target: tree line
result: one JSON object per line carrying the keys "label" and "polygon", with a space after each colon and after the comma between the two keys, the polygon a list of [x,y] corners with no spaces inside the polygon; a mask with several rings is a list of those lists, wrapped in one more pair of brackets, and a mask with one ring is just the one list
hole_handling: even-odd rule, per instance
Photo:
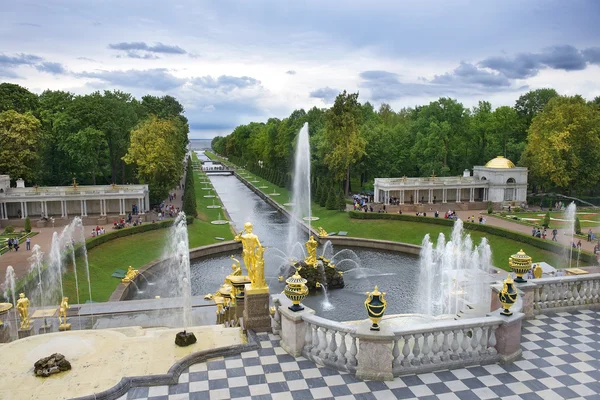
{"label": "tree line", "polygon": [[600,96],[589,102],[579,96],[560,96],[553,88],[531,90],[518,98],[513,106],[501,106],[494,109],[489,101],[480,101],[474,108],[467,108],[455,99],[441,98],[428,104],[394,111],[388,104],[383,104],[376,110],[370,102],[359,103],[358,93],[341,92],[330,109],[314,107],[308,111],[296,110],[288,117],[283,119],[271,118],[265,123],[254,122],[236,127],[229,136],[213,138],[212,148],[220,154],[247,164],[258,165],[276,176],[285,176],[291,170],[296,136],[305,121],[309,124],[312,175],[335,183],[347,193],[372,188],[374,177],[429,176],[443,176],[460,175],[465,170],[484,163],[499,155],[505,156],[518,165],[528,167],[530,171],[529,180],[531,189],[547,191],[554,190],[571,194],[593,194],[598,191],[600,178]]}
{"label": "tree line", "polygon": [[183,173],[183,160],[187,149],[189,128],[183,107],[176,99],[170,96],[159,97],[147,95],[138,100],[128,93],[115,90],[78,95],[65,91],[47,90],[38,95],[16,84],[0,83],[0,174],[10,175],[13,181],[19,178],[24,179],[28,185],[49,186],[69,185],[75,179],[82,184],[112,184],[145,183],[149,185],[151,202],[156,203],[167,197],[168,191],[177,185]]}

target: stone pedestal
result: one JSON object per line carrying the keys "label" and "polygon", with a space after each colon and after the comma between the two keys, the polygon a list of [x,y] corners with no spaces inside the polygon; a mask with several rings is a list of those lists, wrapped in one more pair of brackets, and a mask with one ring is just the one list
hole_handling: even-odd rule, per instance
{"label": "stone pedestal", "polygon": [[2,325],[0,325],[0,343],[7,343],[11,341],[10,338],[10,331],[8,327],[4,324]]}
{"label": "stone pedestal", "polygon": [[34,329],[33,326],[28,327],[30,328],[24,329],[19,329],[18,332],[18,338],[21,339],[34,335],[33,334]]}
{"label": "stone pedestal", "polygon": [[283,349],[291,355],[295,357],[298,357],[302,355],[302,351],[305,344],[305,337],[307,325],[302,319],[304,315],[311,314],[315,314],[315,311],[305,306],[303,311],[294,312],[289,310],[287,306],[281,306],[277,309],[281,317],[281,339],[280,344]]}
{"label": "stone pedestal", "polygon": [[501,310],[497,310],[489,314],[503,319],[504,323],[497,328],[495,332],[496,340],[496,349],[500,357],[500,363],[510,363],[520,358],[522,352],[520,344],[521,342],[521,332],[522,322],[525,317],[525,314],[521,312],[513,312],[513,315],[508,317],[500,314]]}
{"label": "stone pedestal", "polygon": [[376,380],[380,381],[387,380],[393,380],[392,364],[393,360],[393,345],[395,337],[387,327],[382,326],[380,331],[370,331],[371,321],[366,321],[361,325],[357,331],[356,337],[359,338],[359,342],[358,363],[356,373],[356,377],[363,380]]}
{"label": "stone pedestal", "polygon": [[515,281],[515,286],[518,291],[520,296],[522,300],[522,305],[521,312],[525,314],[525,319],[530,319],[534,318],[534,291],[538,286],[530,281],[526,283],[516,283]]}
{"label": "stone pedestal", "polygon": [[243,319],[245,330],[252,330],[256,332],[271,332],[271,320],[269,312],[269,305],[270,297],[268,288],[254,289],[250,287],[250,283],[245,286],[245,293]]}
{"label": "stone pedestal", "polygon": [[64,323],[59,325],[59,331],[66,331],[71,329],[71,324],[69,323]]}

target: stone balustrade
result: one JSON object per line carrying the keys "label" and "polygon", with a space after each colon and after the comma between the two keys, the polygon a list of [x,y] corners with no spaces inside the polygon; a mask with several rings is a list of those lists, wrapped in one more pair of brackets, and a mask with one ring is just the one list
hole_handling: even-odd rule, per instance
{"label": "stone balustrade", "polygon": [[392,370],[395,376],[411,373],[432,371],[449,368],[456,368],[474,364],[487,364],[496,362],[500,360],[500,356],[496,348],[497,343],[496,334],[498,327],[504,323],[506,319],[496,316],[458,320],[443,321],[411,327],[404,327],[393,331],[394,338]]}
{"label": "stone balustrade", "polygon": [[591,307],[600,305],[600,273],[548,278],[541,278],[528,281],[533,284],[533,313],[537,314],[550,311],[567,311],[571,310]]}

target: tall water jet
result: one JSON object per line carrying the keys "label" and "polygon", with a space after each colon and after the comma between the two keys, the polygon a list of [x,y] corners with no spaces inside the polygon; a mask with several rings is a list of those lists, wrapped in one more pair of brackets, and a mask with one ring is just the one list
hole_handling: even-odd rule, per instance
{"label": "tall water jet", "polygon": [[12,295],[12,302],[14,307],[16,308],[16,293],[15,274],[14,270],[12,266],[8,266],[6,272],[5,276],[4,291],[4,296],[9,303]]}
{"label": "tall water jet", "polygon": [[49,256],[49,262],[46,281],[47,288],[46,292],[49,301],[53,301],[59,294],[61,299],[64,295],[62,281],[62,275],[63,271],[61,250],[65,245],[62,244],[61,235],[54,231],[52,238],[51,248]]}
{"label": "tall water jet", "polygon": [[292,248],[293,245],[299,241],[304,242],[304,238],[299,235],[298,230],[297,221],[306,221],[310,230],[312,217],[311,212],[311,165],[308,123],[305,123],[299,132],[296,145],[294,169],[293,172],[293,199],[292,214],[294,218],[290,223],[288,233],[288,249]]}
{"label": "tall water jet", "polygon": [[576,210],[577,208],[575,202],[571,202],[567,207],[565,212],[565,216],[568,224],[567,227],[570,237],[569,249],[567,257],[569,258],[568,263],[570,269],[573,257],[573,250],[575,230]]}
{"label": "tall water jet", "polygon": [[[39,245],[35,244],[32,249],[32,255],[28,259],[30,263],[29,273],[37,275],[38,281],[39,302],[39,306],[44,309],[46,305],[46,294],[42,278],[43,254]],[[47,329],[50,327],[47,321],[46,316],[44,316],[44,323],[41,329]]]}
{"label": "tall water jet", "polygon": [[176,280],[175,285],[177,291],[176,296],[181,296],[183,301],[182,310],[182,319],[184,330],[192,325],[191,288],[191,277],[189,253],[189,247],[186,217],[185,212],[180,212],[176,218],[169,234],[170,240],[166,252],[166,257],[169,261],[169,268],[172,277]]}
{"label": "tall water jet", "polygon": [[462,220],[457,220],[454,225],[450,241],[446,242],[443,234],[439,235],[435,249],[427,234],[423,240],[420,261],[419,293],[421,294],[422,313],[431,316],[446,314],[456,314],[468,308],[472,309],[489,303],[489,284],[491,280],[489,273],[491,266],[491,250],[485,237],[478,246],[474,246],[469,235],[464,234]]}

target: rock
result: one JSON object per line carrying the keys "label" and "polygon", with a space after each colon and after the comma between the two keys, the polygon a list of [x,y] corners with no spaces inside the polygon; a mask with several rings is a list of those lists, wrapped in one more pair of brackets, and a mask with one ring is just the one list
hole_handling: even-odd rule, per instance
{"label": "rock", "polygon": [[[299,272],[300,275],[307,280],[306,286],[312,291],[316,289],[316,282],[322,283],[323,279],[323,270],[325,273],[325,277],[327,288],[328,290],[333,289],[342,288],[345,286],[343,277],[338,273],[337,269],[329,266],[329,262],[323,258],[319,257],[317,268],[307,265],[304,261],[300,261],[294,265],[295,268],[302,267]],[[291,276],[296,271],[292,271]]]}
{"label": "rock", "polygon": [[192,332],[188,332],[185,331],[181,332],[177,332],[175,340],[175,344],[181,347],[183,347],[188,346],[197,342],[197,340],[195,336]]}
{"label": "rock", "polygon": [[53,374],[69,370],[71,370],[71,364],[65,358],[63,354],[55,353],[50,356],[45,357],[37,361],[34,365],[34,372],[35,376],[43,377],[47,377]]}

